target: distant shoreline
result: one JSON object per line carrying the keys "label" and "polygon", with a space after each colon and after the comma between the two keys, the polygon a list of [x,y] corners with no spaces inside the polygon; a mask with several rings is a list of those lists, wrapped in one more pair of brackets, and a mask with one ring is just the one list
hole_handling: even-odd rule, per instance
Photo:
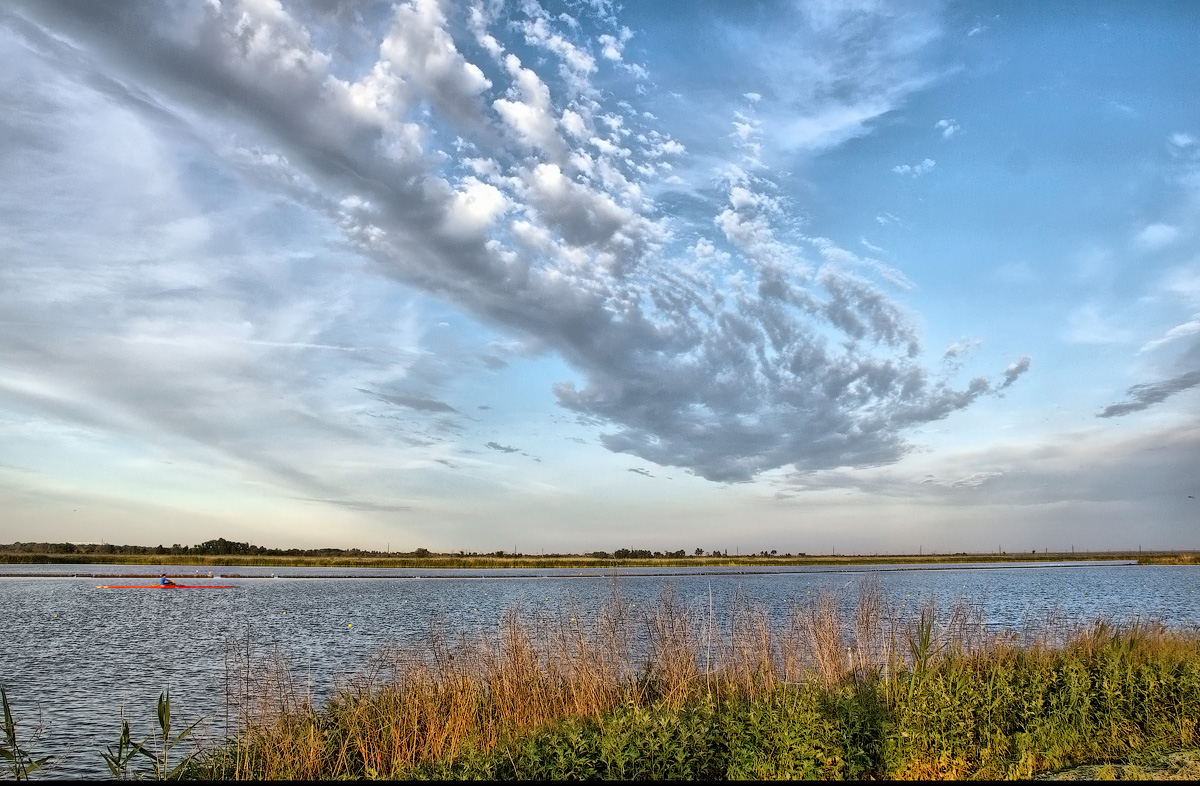
{"label": "distant shoreline", "polygon": [[538,569],[554,568],[579,569],[647,568],[776,567],[900,565],[949,565],[969,563],[1014,563],[1128,561],[1143,565],[1200,565],[1200,552],[1190,551],[1140,552],[1114,551],[1110,552],[965,554],[941,555],[808,555],[800,557],[764,557],[760,556],[606,559],[584,556],[536,556],[434,555],[419,557],[408,555],[382,556],[301,556],[190,554],[75,554],[0,552],[0,564],[101,564],[176,566],[359,568],[473,569],[519,568]]}

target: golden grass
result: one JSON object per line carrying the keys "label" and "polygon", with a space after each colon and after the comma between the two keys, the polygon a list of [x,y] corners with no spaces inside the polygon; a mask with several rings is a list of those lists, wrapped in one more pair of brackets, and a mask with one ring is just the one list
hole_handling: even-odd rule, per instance
{"label": "golden grass", "polygon": [[[1137,694],[1200,662],[1198,636],[1151,625],[1122,628],[1102,621],[1086,627],[1053,621],[1019,641],[1015,634],[990,631],[973,607],[959,601],[941,615],[932,600],[913,614],[888,601],[875,581],[861,583],[855,600],[824,591],[793,608],[785,624],[773,626],[765,609],[739,595],[720,613],[700,604],[683,605],[668,588],[654,607],[635,612],[617,591],[596,615],[523,616],[510,611],[493,635],[472,639],[453,636],[436,626],[420,645],[385,647],[359,677],[347,683],[320,709],[298,691],[278,658],[243,671],[236,744],[210,763],[217,776],[300,779],[402,775],[417,766],[486,751],[570,719],[597,719],[616,710],[648,711],[682,707],[695,700],[751,702],[797,686],[808,686],[853,703],[869,688],[888,719],[889,777],[911,778],[1029,775],[1059,766],[1089,751],[1133,751],[1154,735],[1185,746],[1197,742],[1196,708],[1181,708],[1174,717],[1139,717]],[[1063,706],[1043,706],[1051,725],[1039,727],[1023,707],[1047,685]],[[1100,701],[1114,720],[1098,736],[1088,712],[1099,712]],[[1015,737],[977,730],[1015,724],[1034,723]],[[1100,688],[1087,681],[1100,672],[1116,686]]]}

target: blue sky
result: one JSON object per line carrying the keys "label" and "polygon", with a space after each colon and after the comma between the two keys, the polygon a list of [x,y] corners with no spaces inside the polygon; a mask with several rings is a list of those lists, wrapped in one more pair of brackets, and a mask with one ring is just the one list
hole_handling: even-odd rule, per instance
{"label": "blue sky", "polygon": [[867,552],[1200,547],[1200,104],[1200,13],[1193,4],[825,3],[358,3],[213,0],[207,3],[13,2],[0,12],[0,539],[191,543],[217,536],[269,545],[544,551],[632,548]]}

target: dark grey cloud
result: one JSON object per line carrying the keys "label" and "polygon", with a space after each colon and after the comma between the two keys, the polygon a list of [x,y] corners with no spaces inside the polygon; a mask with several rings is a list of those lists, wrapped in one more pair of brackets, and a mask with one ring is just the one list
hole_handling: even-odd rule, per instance
{"label": "dark grey cloud", "polygon": [[[197,120],[188,131],[200,138],[244,140],[235,169],[338,224],[347,247],[376,262],[388,276],[448,301],[530,344],[559,353],[581,378],[554,386],[558,404],[604,429],[603,446],[718,481],[743,481],[781,465],[806,470],[891,463],[907,452],[906,429],[940,419],[1010,385],[1029,367],[1025,359],[1009,367],[997,383],[979,377],[958,388],[947,375],[934,377],[921,363],[914,321],[873,282],[830,263],[812,272],[797,242],[789,238],[771,183],[745,175],[729,179],[716,217],[663,216],[642,194],[652,186],[638,175],[662,154],[626,141],[576,149],[570,164],[561,156],[569,141],[545,118],[569,108],[593,116],[549,70],[538,76],[490,61],[469,62],[453,35],[466,24],[402,4],[376,29],[378,62],[357,64],[338,59],[353,40],[326,47],[302,22],[326,18],[324,5],[304,6],[295,16],[232,1],[217,6],[45,1],[16,4],[25,20],[79,42],[96,69]],[[673,236],[708,233],[717,227],[733,260],[721,271],[698,272],[696,254],[671,244]],[[456,412],[444,401],[405,394],[372,394],[392,404],[424,412]],[[813,31],[840,40],[841,25],[823,17],[811,20]],[[359,32],[372,28],[360,13],[350,21]],[[617,105],[603,109],[642,123]],[[593,124],[586,132],[600,139],[609,133]],[[563,29],[565,41],[584,35]]]}
{"label": "dark grey cloud", "polygon": [[997,390],[1005,390],[1016,382],[1019,377],[1029,370],[1031,362],[1030,357],[1025,356],[1005,369],[1003,380]]}
{"label": "dark grey cloud", "polygon": [[392,394],[363,390],[362,392],[366,393],[379,400],[399,406],[425,412],[458,413],[458,410],[446,403],[438,400],[416,396],[399,394]]}
{"label": "dark grey cloud", "polygon": [[645,468],[638,467],[636,468],[628,468],[627,471],[636,474],[651,478],[656,477]]}
{"label": "dark grey cloud", "polygon": [[1173,378],[1155,383],[1140,384],[1130,387],[1127,391],[1128,400],[1110,405],[1096,415],[1101,418],[1117,417],[1144,410],[1165,400],[1175,394],[1200,385],[1200,370],[1194,370]]}
{"label": "dark grey cloud", "polygon": [[484,444],[486,448],[505,453],[513,453],[520,452],[520,449],[515,447],[503,445],[494,441],[490,441]]}

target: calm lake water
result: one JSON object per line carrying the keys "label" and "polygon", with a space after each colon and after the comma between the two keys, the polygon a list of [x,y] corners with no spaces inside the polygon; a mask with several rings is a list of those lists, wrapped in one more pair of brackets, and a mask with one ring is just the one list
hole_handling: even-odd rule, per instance
{"label": "calm lake water", "polygon": [[[617,574],[600,570],[446,570],[206,567],[196,573],[237,574],[236,578],[190,582],[232,584],[235,589],[206,591],[98,590],[97,584],[145,583],[131,578],[101,580],[92,576],[158,576],[154,567],[101,565],[0,565],[0,605],[6,625],[0,648],[0,674],[26,739],[40,725],[42,737],[30,746],[35,752],[59,754],[52,776],[100,777],[108,774],[98,752],[117,739],[123,709],[138,740],[155,730],[154,709],[159,692],[170,686],[175,722],[189,723],[202,717],[204,734],[217,738],[225,731],[229,660],[248,636],[256,653],[278,652],[292,665],[296,678],[319,699],[338,682],[356,674],[385,644],[420,644],[436,622],[446,631],[471,635],[492,631],[509,608],[550,619],[591,614],[613,599],[615,589],[633,614],[653,606],[666,586],[673,588],[676,601],[687,608],[728,610],[739,592],[782,623],[789,611],[823,588],[835,590],[849,605],[861,580],[876,578],[886,597],[903,610],[917,609],[932,593],[945,610],[956,597],[972,603],[990,627],[1021,630],[1057,614],[1075,622],[1096,618],[1157,620],[1176,627],[1200,626],[1200,567],[1110,563],[962,565],[779,568],[623,569]],[[190,573],[195,569],[172,566],[172,575]]]}

